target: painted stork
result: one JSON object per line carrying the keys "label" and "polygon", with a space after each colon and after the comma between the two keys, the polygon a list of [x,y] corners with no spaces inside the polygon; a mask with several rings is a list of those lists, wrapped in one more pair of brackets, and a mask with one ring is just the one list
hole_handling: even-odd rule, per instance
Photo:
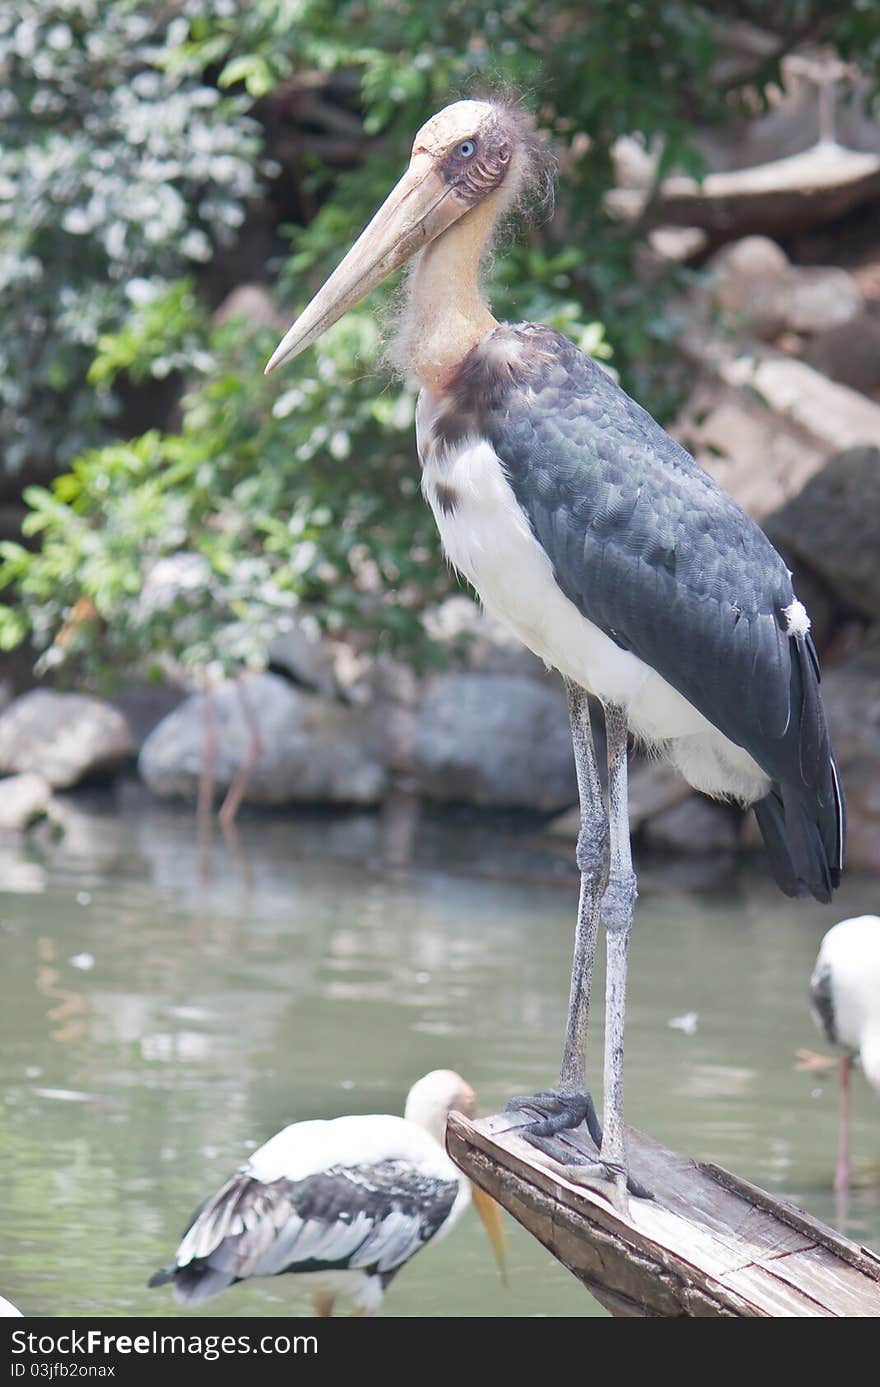
{"label": "painted stork", "polygon": [[[625,1160],[622,1115],[623,1038],[627,960],[636,885],[631,863],[627,800],[627,732],[671,761],[697,790],[754,805],[774,874],[783,892],[828,900],[843,867],[844,805],[819,693],[819,671],[806,611],[792,589],[790,573],[763,533],[676,442],[596,364],[560,333],[538,323],[498,324],[481,293],[479,268],[498,218],[548,173],[548,158],[526,111],[502,100],[464,101],[446,107],[418,132],[407,171],[342,262],[282,339],[266,371],[299,354],[396,268],[416,257],[391,359],[421,383],[416,424],[424,493],[436,518],[446,555],[490,610],[566,680],[581,806],[577,859],[582,879],[560,1085],[528,1102],[543,1115],[528,1130],[532,1142],[553,1157],[555,1133],[586,1120],[602,1157],[579,1175],[624,1201]],[[596,937],[600,917],[606,934],[607,961],[603,1135],[584,1084],[586,1026]],[[607,738],[608,806],[603,797],[591,732],[588,692],[603,705]]]}
{"label": "painted stork", "polygon": [[186,1306],[197,1306],[233,1284],[254,1277],[294,1273],[311,1295],[317,1316],[328,1317],[340,1292],[352,1297],[357,1315],[375,1315],[391,1280],[421,1248],[448,1235],[473,1199],[503,1271],[504,1233],[497,1204],[470,1183],[447,1156],[444,1145],[447,1115],[453,1109],[474,1115],[477,1099],[472,1089],[453,1070],[435,1070],[420,1079],[409,1091],[403,1118],[390,1115],[348,1116],[326,1121],[307,1121],[287,1126],[260,1148],[198,1209],[184,1235],[172,1264],[153,1274],[149,1286],[173,1283],[175,1298]]}
{"label": "painted stork", "polygon": [[[814,1020],[829,1044],[842,1048],[844,1052],[839,1061],[839,1109],[837,1157],[834,1185],[839,1192],[848,1188],[851,1172],[850,1141],[850,1080],[854,1057],[858,1057],[867,1081],[880,1099],[880,916],[866,915],[846,919],[833,926],[823,938],[810,981],[811,1010]],[[800,1050],[798,1060],[800,1069],[823,1069],[835,1064],[835,1060]]]}

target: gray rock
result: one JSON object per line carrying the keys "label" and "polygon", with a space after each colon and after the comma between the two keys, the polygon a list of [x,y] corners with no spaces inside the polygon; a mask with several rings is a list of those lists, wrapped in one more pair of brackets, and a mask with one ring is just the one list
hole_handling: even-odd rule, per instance
{"label": "gray rock", "polygon": [[772,542],[819,574],[836,596],[870,618],[880,617],[880,447],[863,446],[848,449],[830,458],[823,469],[806,484],[802,491],[765,523]]}
{"label": "gray rock", "polygon": [[825,464],[830,454],[880,438],[880,406],[859,393],[826,378],[805,363],[755,343],[746,351],[725,339],[686,324],[676,344],[702,376],[690,395],[688,407],[671,430],[751,516],[761,521],[784,506]]}
{"label": "gray rock", "polygon": [[709,239],[704,231],[697,227],[674,227],[656,227],[648,233],[647,239],[636,248],[637,271],[651,277],[667,272],[671,264],[686,264],[704,253]]}
{"label": "gray rock", "polygon": [[833,267],[811,266],[807,267],[792,267],[777,285],[774,300],[783,329],[809,335],[821,333],[852,323],[864,310],[864,300],[855,279],[845,270]]}
{"label": "gray rock", "polygon": [[880,317],[864,311],[849,323],[823,332],[806,345],[802,356],[813,368],[846,386],[869,395],[880,391]]}
{"label": "gray rock", "polygon": [[693,790],[674,767],[663,761],[644,760],[634,763],[629,776],[629,813],[631,829],[635,833],[649,820],[679,805],[693,795]]}
{"label": "gray rock", "polygon": [[429,798],[441,801],[462,801],[482,806],[531,808],[553,812],[573,803],[577,795],[566,700],[560,683],[548,677],[543,683],[524,675],[466,673],[441,675],[430,682],[416,724],[415,771],[419,790]]}
{"label": "gray rock", "polygon": [[568,808],[549,822],[544,828],[544,832],[554,838],[566,839],[576,843],[580,828],[580,808],[577,804]]}
{"label": "gray rock", "polygon": [[45,777],[33,772],[27,772],[0,779],[0,832],[20,832],[46,813],[52,798],[52,789]]}
{"label": "gray rock", "polygon": [[141,746],[155,726],[187,697],[188,691],[173,683],[157,683],[146,680],[136,680],[115,694],[112,701],[124,717],[137,748]]}
{"label": "gray rock", "polygon": [[698,794],[691,794],[686,800],[674,806],[663,810],[644,824],[643,841],[650,847],[687,855],[706,855],[720,853],[735,852],[738,846],[741,811],[727,805],[720,804]]}
{"label": "gray rock", "polygon": [[877,769],[880,764],[880,636],[876,636],[859,654],[839,667],[828,671],[823,679],[823,698],[847,800],[848,830],[846,862],[849,869],[877,873],[880,868],[880,777]]}
{"label": "gray rock", "polygon": [[781,326],[774,300],[777,286],[789,270],[788,257],[776,243],[764,236],[747,236],[724,247],[708,263],[714,276],[713,295],[718,307],[727,314],[742,319],[760,336],[774,336]]}
{"label": "gray rock", "polygon": [[126,720],[118,710],[102,700],[87,695],[35,689],[17,699],[0,717],[0,774],[30,771],[39,773],[55,788],[66,788],[88,778],[110,774],[134,754],[134,745]]}
{"label": "gray rock", "polygon": [[[246,757],[251,734],[249,722],[259,731],[260,751],[245,796],[247,803],[278,805],[291,802],[371,804],[380,801],[385,785],[385,773],[372,720],[362,711],[326,701],[296,689],[279,675],[263,674],[221,684],[212,694],[217,743],[213,771],[218,794],[226,791]],[[145,742],[137,764],[145,782],[160,797],[195,799],[203,763],[207,712],[205,694],[190,697],[159,724]]]}
{"label": "gray rock", "polygon": [[777,244],[764,236],[749,236],[722,248],[710,262],[714,275],[714,299],[719,308],[757,336],[766,339],[774,338],[786,331],[808,335],[823,333],[850,323],[864,311],[864,301],[859,286],[849,273],[839,268],[818,266],[800,267],[790,265],[785,254]]}
{"label": "gray rock", "polygon": [[[647,820],[680,803],[695,793],[678,772],[667,762],[643,759],[633,759],[630,765],[628,779],[628,801],[630,829],[633,835],[640,830]],[[576,839],[580,824],[580,809],[576,806],[558,817],[549,824],[546,831],[554,836]]]}

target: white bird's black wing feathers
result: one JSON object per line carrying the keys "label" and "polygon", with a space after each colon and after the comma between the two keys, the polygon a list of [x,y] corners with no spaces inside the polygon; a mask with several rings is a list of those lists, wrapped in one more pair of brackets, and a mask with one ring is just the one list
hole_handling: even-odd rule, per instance
{"label": "white bird's black wing feathers", "polygon": [[777,879],[786,892],[827,898],[842,865],[843,807],[818,688],[818,664],[809,634],[789,637],[785,611],[795,599],[788,570],[762,531],[679,445],[602,370],[562,335],[544,326],[500,327],[467,357],[434,425],[439,440],[450,446],[467,438],[486,438],[504,465],[512,489],[565,594],[592,623],[655,670],[733,742],[745,748],[774,782],[774,791],[756,808]]}
{"label": "white bird's black wing feathers", "polygon": [[810,982],[810,990],[811,1008],[814,1018],[830,1044],[835,1045],[839,1040],[833,994],[832,972],[829,965],[819,963],[814,970]]}
{"label": "white bird's black wing feathers", "polygon": [[258,1181],[245,1169],[235,1174],[196,1213],[183,1238],[175,1264],[154,1274],[150,1286],[173,1281],[178,1298],[189,1304],[199,1304],[236,1281],[250,1276],[355,1269],[381,1276],[384,1285],[433,1236],[447,1219],[460,1189],[456,1180],[428,1176],[404,1160],[391,1159],[369,1165],[336,1166],[298,1180]]}

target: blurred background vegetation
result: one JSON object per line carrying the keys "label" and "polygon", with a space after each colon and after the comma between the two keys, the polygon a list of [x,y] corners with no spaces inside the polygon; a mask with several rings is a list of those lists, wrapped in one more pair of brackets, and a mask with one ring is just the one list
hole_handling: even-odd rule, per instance
{"label": "blurred background vegetation", "polygon": [[[381,311],[375,295],[292,367],[266,381],[261,368],[278,338],[399,176],[417,126],[447,101],[509,83],[522,92],[557,151],[560,175],[555,216],[499,250],[491,273],[497,316],[548,321],[612,364],[625,387],[661,418],[670,416],[681,387],[666,306],[680,269],[647,280],[633,273],[643,226],[611,220],[604,208],[616,138],[634,134],[661,150],[657,179],[673,168],[701,172],[691,130],[761,108],[783,57],[804,40],[830,44],[878,83],[880,47],[876,0],[786,0],[692,3],[687,0],[512,0],[499,6],[460,0],[436,8],[414,0],[156,0],[21,0],[0,12],[0,288],[4,307],[0,362],[3,502],[27,504],[22,536],[8,535],[0,549],[0,645],[33,649],[40,669],[94,682],[123,671],[260,665],[274,630],[296,609],[312,612],[323,628],[425,659],[431,656],[420,613],[449,588],[431,519],[419,495],[412,429],[413,391],[381,370]],[[777,40],[773,52],[734,72],[717,64],[726,25],[756,21]]]}

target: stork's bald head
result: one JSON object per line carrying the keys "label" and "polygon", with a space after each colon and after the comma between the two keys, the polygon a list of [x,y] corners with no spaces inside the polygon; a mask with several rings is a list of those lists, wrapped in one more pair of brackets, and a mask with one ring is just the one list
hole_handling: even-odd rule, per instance
{"label": "stork's bald head", "polygon": [[408,170],[343,261],[284,338],[269,363],[267,371],[294,356],[320,337],[327,328],[393,271],[431,243],[478,205],[491,200],[490,221],[514,201],[525,187],[544,179],[549,161],[535,135],[532,117],[518,105],[498,100],[484,101],[465,100],[453,103],[432,117],[416,135]]}
{"label": "stork's bald head", "polygon": [[413,158],[428,156],[433,161],[457,200],[466,206],[471,206],[502,185],[510,170],[516,144],[499,108],[483,101],[461,101],[447,107],[429,120],[417,134],[413,147]]}

